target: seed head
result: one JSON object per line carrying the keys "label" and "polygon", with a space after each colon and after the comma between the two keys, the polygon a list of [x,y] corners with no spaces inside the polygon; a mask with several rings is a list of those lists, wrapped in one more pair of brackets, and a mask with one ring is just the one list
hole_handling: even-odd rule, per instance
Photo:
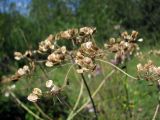
{"label": "seed head", "polygon": [[46,87],[49,88],[51,88],[53,85],[53,81],[52,80],[48,80],[46,83]]}
{"label": "seed head", "polygon": [[37,102],[38,98],[39,99],[37,95],[33,93],[29,94],[30,95],[26,98],[30,101],[33,102]]}

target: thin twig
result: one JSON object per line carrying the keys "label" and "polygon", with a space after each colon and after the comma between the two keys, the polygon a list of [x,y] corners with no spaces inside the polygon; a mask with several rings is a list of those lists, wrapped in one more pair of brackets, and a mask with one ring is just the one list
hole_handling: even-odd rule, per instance
{"label": "thin twig", "polygon": [[68,80],[68,76],[70,72],[74,65],[73,63],[69,68],[65,77],[63,85],[62,86],[62,90],[67,84]]}
{"label": "thin twig", "polygon": [[115,68],[124,74],[133,79],[137,80],[139,78],[133,77],[135,76],[130,75],[115,65],[107,61],[99,59],[95,59],[98,61],[100,61],[108,64]]}
{"label": "thin twig", "polygon": [[84,86],[83,81],[81,81],[81,86],[80,91],[78,97],[74,106],[67,119],[67,120],[71,120],[71,117],[74,112],[76,109],[79,103],[80,99],[82,95]]}
{"label": "thin twig", "polygon": [[156,120],[156,117],[160,107],[160,104],[158,104],[154,113],[154,115],[152,119],[152,120]]}

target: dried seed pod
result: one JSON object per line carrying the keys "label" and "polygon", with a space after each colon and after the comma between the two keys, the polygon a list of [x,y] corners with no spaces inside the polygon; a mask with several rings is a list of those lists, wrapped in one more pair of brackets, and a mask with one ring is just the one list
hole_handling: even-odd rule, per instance
{"label": "dried seed pod", "polygon": [[95,57],[98,52],[98,50],[99,50],[97,46],[90,41],[86,42],[82,44],[81,43],[81,48],[79,50],[82,54],[86,54],[93,58],[94,57]]}
{"label": "dried seed pod", "polygon": [[29,66],[25,65],[24,64],[23,68],[19,68],[17,72],[15,73],[19,76],[22,76],[30,72]]}
{"label": "dried seed pod", "polygon": [[32,92],[34,94],[40,96],[42,95],[42,91],[38,88],[34,88]]}
{"label": "dried seed pod", "polygon": [[84,63],[88,64],[92,63],[92,59],[88,57],[86,57],[83,59]]}
{"label": "dried seed pod", "polygon": [[78,29],[68,29],[68,30],[60,32],[59,35],[60,36],[59,39],[67,39],[68,40],[74,38],[78,33]]}
{"label": "dried seed pod", "polygon": [[96,30],[96,28],[86,27],[82,27],[84,28],[80,28],[80,30],[79,34],[82,35],[92,35]]}
{"label": "dried seed pod", "polygon": [[50,92],[54,95],[58,94],[60,92],[60,88],[58,86],[54,85],[51,89]]}
{"label": "dried seed pod", "polygon": [[54,64],[52,62],[48,61],[44,64],[48,67],[52,67]]}
{"label": "dried seed pod", "polygon": [[47,88],[51,88],[53,85],[53,81],[52,80],[48,80],[47,82],[46,80],[46,86]]}
{"label": "dried seed pod", "polygon": [[137,70],[139,71],[143,71],[143,67],[142,64],[139,63],[137,66]]}
{"label": "dried seed pod", "polygon": [[32,55],[32,51],[28,50],[27,50],[24,55],[26,57],[31,57]]}
{"label": "dried seed pod", "polygon": [[17,72],[18,75],[22,76],[26,74],[26,72],[23,68],[19,68]]}
{"label": "dried seed pod", "polygon": [[39,99],[37,95],[33,93],[29,94],[30,95],[26,98],[30,101],[33,102],[37,102],[38,98]]}
{"label": "dried seed pod", "polygon": [[65,46],[64,46],[61,47],[61,51],[64,55],[67,51]]}
{"label": "dried seed pod", "polygon": [[29,71],[29,66],[25,65],[24,64],[23,69],[24,71],[29,72],[30,70]]}
{"label": "dried seed pod", "polygon": [[54,36],[51,34],[50,34],[47,39],[48,41],[52,42],[54,40]]}
{"label": "dried seed pod", "polygon": [[46,52],[51,49],[52,50],[56,49],[55,48],[55,47],[52,43],[53,39],[54,41],[53,35],[50,35],[48,38],[43,41],[42,40],[39,44],[39,49],[37,50],[41,53],[42,52]]}
{"label": "dried seed pod", "polygon": [[23,57],[22,53],[20,52],[14,52],[14,58],[17,60],[21,60]]}
{"label": "dried seed pod", "polygon": [[138,34],[138,32],[136,31],[132,31],[131,36],[133,39],[134,40],[137,38]]}
{"label": "dried seed pod", "polygon": [[64,31],[60,33],[61,39],[70,39],[71,37],[71,35],[68,30],[66,31]]}
{"label": "dried seed pod", "polygon": [[114,44],[116,42],[115,38],[110,38],[109,41],[110,44]]}

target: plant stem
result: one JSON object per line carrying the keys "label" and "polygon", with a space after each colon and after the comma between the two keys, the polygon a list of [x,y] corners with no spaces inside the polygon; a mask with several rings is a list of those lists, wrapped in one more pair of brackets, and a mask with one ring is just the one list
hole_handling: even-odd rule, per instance
{"label": "plant stem", "polygon": [[66,75],[64,79],[64,82],[62,88],[63,90],[66,86],[68,81],[68,76],[71,70],[74,66],[74,64],[72,64],[69,68]]}
{"label": "plant stem", "polygon": [[[88,93],[91,103],[92,103],[95,115],[95,120],[98,120],[97,112],[96,109],[95,104],[93,99],[88,85],[83,74],[84,73],[79,74],[81,75],[83,81]],[[80,67],[80,66],[79,65],[79,67]]]}
{"label": "plant stem", "polygon": [[[107,79],[116,71],[114,70],[112,70],[102,81],[92,95],[92,98],[94,98],[96,94],[97,94],[104,84]],[[74,114],[70,117],[72,118],[78,114],[90,101],[89,99],[88,101],[86,101]]]}
{"label": "plant stem", "polygon": [[81,86],[80,91],[78,97],[74,106],[67,119],[67,120],[71,120],[72,118],[71,117],[74,112],[76,109],[78,105],[83,92],[83,89],[84,85],[82,80],[81,82]]}
{"label": "plant stem", "polygon": [[[96,109],[93,98],[92,97],[89,87],[87,83],[83,74],[84,73],[79,74],[81,75],[83,81],[86,88],[91,102],[94,110],[95,116],[95,120],[98,120],[97,112]],[[70,55],[71,59],[74,65],[74,60],[71,54]],[[81,70],[81,66],[78,65],[78,66]]]}
{"label": "plant stem", "polygon": [[153,120],[155,120],[160,107],[160,91],[159,87],[160,83],[158,81],[158,87],[157,85],[158,89],[158,104],[154,113],[154,115],[152,119]]}
{"label": "plant stem", "polygon": [[[127,80],[128,76],[126,75],[125,74],[124,87],[125,90],[127,103],[126,102],[127,106],[127,109],[128,111],[126,111],[127,116],[126,114],[126,119],[128,119],[128,115],[127,112],[129,111],[129,116],[132,117],[132,115],[131,110],[129,105],[130,103],[128,89]],[[126,67],[126,71],[125,71],[127,74],[127,64]]]}
{"label": "plant stem", "polygon": [[154,113],[154,115],[152,119],[152,120],[156,120],[156,117],[160,107],[160,104],[158,104]]}
{"label": "plant stem", "polygon": [[27,106],[20,101],[12,91],[10,91],[11,96],[16,100],[18,104],[30,114],[36,118],[36,119],[41,120],[45,120],[41,118],[30,110]]}
{"label": "plant stem", "polygon": [[124,74],[133,79],[138,80],[138,78],[132,76],[121,69],[115,65],[107,61],[99,59],[95,59],[98,61],[100,61],[110,65],[111,66],[115,68]]}

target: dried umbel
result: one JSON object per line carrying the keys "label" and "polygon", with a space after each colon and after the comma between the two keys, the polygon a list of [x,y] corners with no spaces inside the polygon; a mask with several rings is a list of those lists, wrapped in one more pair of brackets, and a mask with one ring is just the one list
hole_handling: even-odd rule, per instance
{"label": "dried umbel", "polygon": [[[16,76],[12,76],[15,77],[19,76],[17,77],[19,78],[31,72],[31,66],[35,66],[32,68],[34,68],[39,64],[44,64],[48,67],[53,67],[56,63],[56,65],[71,61],[72,64],[76,64],[78,68],[77,71],[82,76],[84,72],[92,72],[94,75],[93,71],[95,70],[95,75],[98,75],[101,71],[100,67],[97,66],[95,62],[96,62],[96,58],[99,57],[103,56],[103,55],[105,51],[104,51],[99,48],[98,47],[94,41],[94,36],[92,35],[96,32],[96,28],[92,27],[81,27],[83,28],[75,29],[70,29],[63,31],[56,33],[58,34],[50,35],[44,40],[40,42],[38,48],[34,50],[28,50],[23,54],[19,52],[15,52],[15,60],[19,60],[27,58],[27,60],[31,63],[36,63],[29,66],[25,66],[21,68],[16,72]],[[139,48],[136,42],[137,42],[137,38],[138,32],[134,31],[129,35],[126,31],[122,33],[120,38],[114,39],[116,38],[111,38],[108,44],[105,44],[105,46],[108,50],[114,54],[114,61],[112,61],[116,64],[119,64],[125,62],[135,51],[139,49]],[[54,84],[52,80],[48,80],[45,84],[47,88],[47,92],[44,93],[48,93],[52,95],[56,95],[60,92],[61,92],[65,85],[61,86],[63,87],[58,87],[58,86]],[[42,95],[42,91],[38,88],[34,88],[32,92],[27,98],[29,101],[36,102]],[[73,47],[72,50],[67,50],[65,46],[58,45],[60,40],[65,40],[72,44]],[[158,69],[157,67],[157,73],[158,71],[159,67]],[[63,82],[66,83],[66,81]],[[138,66],[141,67],[143,66]]]}
{"label": "dried umbel", "polygon": [[142,79],[148,80],[151,81],[155,81],[159,80],[160,74],[160,67],[155,66],[153,62],[154,61],[149,60],[148,63],[144,64],[145,65],[139,64],[137,65],[137,69],[139,78]]}
{"label": "dried umbel", "polygon": [[96,30],[96,28],[92,27],[82,27],[84,28],[80,28],[80,30],[79,34],[82,35],[86,36],[87,35],[92,35]]}
{"label": "dried umbel", "polygon": [[60,35],[60,39],[69,39],[67,40],[71,39],[75,38],[74,37],[78,35],[78,29],[71,29],[61,32],[60,33],[59,37]]}
{"label": "dried umbel", "polygon": [[27,99],[32,102],[37,102],[37,101],[42,94],[42,91],[38,88],[34,88],[32,92],[33,93],[30,93],[27,98]]}
{"label": "dried umbel", "polygon": [[[16,60],[27,59],[28,62],[33,63],[34,63],[29,67],[34,69],[26,70],[23,68],[19,68],[15,75],[14,75],[7,79],[7,81],[12,80],[16,80],[20,78],[20,77],[29,73],[30,73],[31,70],[34,70],[37,64],[34,64],[37,63],[45,63],[47,67],[52,67],[53,65],[61,63],[66,59],[67,55],[70,51],[67,51],[66,47],[64,46],[59,46],[57,45],[57,41],[62,40],[71,40],[73,44],[81,44],[82,42],[81,48],[77,50],[80,51],[84,54],[87,54],[87,56],[85,55],[83,56],[89,57],[92,59],[96,56],[98,52],[96,51],[99,51],[95,44],[94,45],[91,41],[92,39],[92,35],[95,33],[96,29],[97,28],[91,27],[84,27],[77,29],[75,28],[62,31],[54,35],[50,35],[44,40],[39,43],[38,49],[34,50],[27,50],[25,53],[17,52],[14,53],[15,57]],[[84,67],[83,69],[85,69]]]}
{"label": "dried umbel", "polygon": [[52,80],[48,80],[46,83],[46,87],[49,88],[51,88],[53,85],[53,81]]}
{"label": "dried umbel", "polygon": [[[50,41],[65,40],[73,40],[77,43],[82,43],[80,42],[84,41],[85,37],[90,36],[96,31],[96,28],[90,27],[82,27],[84,28],[80,28],[79,30],[75,28],[66,30],[64,31],[62,31],[52,36],[52,39]],[[48,45],[49,44],[44,45],[47,46],[47,47],[42,47],[44,48],[48,48]],[[83,39],[84,40],[79,40],[79,39]],[[44,49],[45,51],[47,50],[45,49]],[[44,40],[43,43],[44,44]]]}
{"label": "dried umbel", "polygon": [[80,49],[78,50],[82,52],[82,53],[87,55],[91,57],[95,57],[97,54],[99,49],[98,48],[93,42],[89,41],[88,42],[82,43]]}
{"label": "dried umbel", "polygon": [[80,66],[80,69],[77,70],[78,73],[82,73],[86,71],[86,72],[89,71],[93,71],[95,69],[96,65],[94,64],[92,59],[88,57],[83,56],[81,52],[78,51],[76,55],[75,62],[77,64]]}
{"label": "dried umbel", "polygon": [[114,56],[114,60],[112,60],[112,64],[113,63],[117,65],[123,63],[127,60],[131,58],[129,57],[134,54],[133,53],[139,50],[139,47],[137,43],[137,38],[138,32],[134,31],[133,30],[130,36],[127,32],[124,32],[122,33],[120,38],[114,39],[116,38],[112,38],[108,41],[110,42],[106,44],[104,44],[105,48],[106,48],[111,52],[115,54]]}
{"label": "dried umbel", "polygon": [[38,51],[41,52],[47,52],[49,50],[54,50],[55,47],[53,43],[52,45],[53,37],[53,35],[50,35],[46,40],[42,41],[39,43],[39,47]]}
{"label": "dried umbel", "polygon": [[[30,60],[31,61],[36,61],[36,58],[44,58],[41,56],[45,55],[44,56],[49,53],[50,55],[47,57],[51,60],[47,60],[46,65],[49,66],[53,66],[55,64],[59,63],[64,59],[66,51],[66,47],[64,46],[60,47],[57,47],[57,41],[62,40],[72,40],[73,43],[78,44],[83,42],[87,42],[91,40],[91,37],[87,37],[90,36],[96,31],[96,28],[90,27],[82,27],[84,28],[76,29],[76,28],[65,30],[67,31],[62,31],[54,35],[50,35],[44,40],[40,42],[37,50],[32,50],[34,51],[28,50],[23,54],[20,52],[16,52],[14,53],[16,61],[17,60],[21,60],[22,58],[26,58]],[[94,44],[93,46],[92,44],[92,51],[89,47],[89,50],[93,52],[94,51],[97,49]],[[87,43],[85,44],[89,44],[91,43]]]}
{"label": "dried umbel", "polygon": [[32,92],[34,94],[40,96],[42,95],[42,91],[38,88],[34,88]]}
{"label": "dried umbel", "polygon": [[32,93],[28,95],[27,99],[32,102],[37,102],[38,98],[39,100],[38,96]]}
{"label": "dried umbel", "polygon": [[28,74],[30,71],[29,66],[25,65],[24,64],[23,68],[19,68],[17,72],[15,73],[19,76],[22,76]]}
{"label": "dried umbel", "polygon": [[20,52],[14,52],[14,58],[19,61],[20,60],[24,58],[31,58],[32,56],[32,51],[28,50],[23,54]]}
{"label": "dried umbel", "polygon": [[54,85],[51,89],[50,91],[52,95],[56,95],[60,93],[60,89],[61,90],[58,86]]}
{"label": "dried umbel", "polygon": [[14,56],[16,57],[13,57],[17,60],[21,60],[23,58],[23,54],[20,52],[14,52]]}
{"label": "dried umbel", "polygon": [[78,70],[77,68],[77,72],[80,73],[87,72],[95,70],[96,66],[96,64],[94,62],[96,57],[98,57],[102,55],[101,51],[100,50],[92,41],[87,41],[89,42],[82,43],[81,46],[76,53],[75,58],[74,56],[75,60],[74,58],[76,64],[78,64],[79,68]]}
{"label": "dried umbel", "polygon": [[126,32],[121,33],[121,36],[125,41],[134,42],[136,41],[138,34],[138,32],[136,31],[132,31],[130,36],[128,33],[129,32],[124,31]]}
{"label": "dried umbel", "polygon": [[49,93],[51,93],[53,95],[57,95],[60,91],[61,89],[57,86],[55,84],[54,85],[52,80],[48,80],[47,82],[46,80],[46,87],[49,88]]}
{"label": "dried umbel", "polygon": [[65,58],[65,55],[67,51],[65,46],[62,46],[62,47],[56,50],[47,57],[47,59],[46,66],[51,67],[55,64],[61,63]]}

